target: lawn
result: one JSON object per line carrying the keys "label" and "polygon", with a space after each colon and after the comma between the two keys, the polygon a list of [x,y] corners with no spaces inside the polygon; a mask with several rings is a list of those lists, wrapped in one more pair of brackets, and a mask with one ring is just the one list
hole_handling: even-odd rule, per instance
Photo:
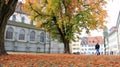
{"label": "lawn", "polygon": [[116,56],[102,55],[96,56],[98,55],[82,55],[66,54],[11,54],[4,56],[5,55],[1,56],[0,57],[0,67],[120,67],[120,56]]}

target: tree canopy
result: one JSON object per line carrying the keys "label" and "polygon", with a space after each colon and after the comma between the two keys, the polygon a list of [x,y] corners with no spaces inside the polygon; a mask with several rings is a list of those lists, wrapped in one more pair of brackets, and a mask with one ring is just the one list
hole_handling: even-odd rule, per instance
{"label": "tree canopy", "polygon": [[105,19],[107,15],[105,8],[106,2],[107,4],[106,0],[26,0],[24,7],[27,12],[29,12],[30,16],[32,20],[37,22],[36,25],[36,26],[41,28],[48,32],[49,32],[52,37],[52,38],[56,38],[61,41],[65,44],[66,42],[71,43],[69,42],[75,39],[74,34],[76,33],[81,34],[82,30],[85,29],[86,29],[86,33],[89,33],[90,30],[93,30],[103,28],[106,21],[105,20]]}

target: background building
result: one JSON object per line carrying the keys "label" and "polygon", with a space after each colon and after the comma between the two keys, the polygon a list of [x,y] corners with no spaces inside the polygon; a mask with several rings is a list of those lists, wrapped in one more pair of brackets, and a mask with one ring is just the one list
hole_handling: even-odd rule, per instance
{"label": "background building", "polygon": [[120,55],[120,10],[119,12],[116,25],[117,29],[117,40],[118,46],[117,44],[118,47],[117,54]]}
{"label": "background building", "polygon": [[116,24],[116,26],[112,27],[108,32],[108,37],[104,39],[107,40],[108,39],[106,46],[107,44],[108,46],[106,47],[107,49],[106,48],[107,54],[111,55],[109,54],[116,55],[120,55],[120,12],[119,12]]}
{"label": "background building", "polygon": [[17,5],[15,13],[11,16],[6,27],[5,36],[5,47],[7,51],[11,51],[14,52],[12,51],[21,52],[37,52],[52,53],[63,53],[64,51],[64,47],[63,43],[59,43],[57,40],[53,41],[50,37],[48,32],[45,32],[45,31],[41,29],[37,29],[35,26],[35,23],[34,22],[30,20],[29,15],[30,14],[25,13],[22,8],[22,4],[20,1]]}
{"label": "background building", "polygon": [[118,47],[117,44],[118,46],[117,37],[117,27],[112,27],[110,30],[108,39],[109,41],[109,54],[117,54]]}
{"label": "background building", "polygon": [[80,50],[82,54],[88,54],[86,55],[95,54],[96,53],[95,46],[98,42],[100,46],[100,53],[103,54],[104,54],[104,44],[102,36],[95,36],[93,37],[82,37],[81,40],[81,46]]}
{"label": "background building", "polygon": [[78,40],[75,42],[70,43],[70,47],[71,53],[76,54],[80,54],[80,47],[81,49],[80,45],[80,41],[82,40]]}

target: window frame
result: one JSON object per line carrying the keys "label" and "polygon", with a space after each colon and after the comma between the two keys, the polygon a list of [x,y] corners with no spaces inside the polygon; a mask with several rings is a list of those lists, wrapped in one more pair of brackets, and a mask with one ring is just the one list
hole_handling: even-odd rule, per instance
{"label": "window frame", "polygon": [[8,27],[6,31],[6,34],[5,39],[12,40],[13,40],[14,30],[12,27]]}
{"label": "window frame", "polygon": [[35,41],[35,31],[31,31],[30,34],[30,41]]}
{"label": "window frame", "polygon": [[25,30],[23,29],[22,28],[19,32],[19,40],[25,40]]}
{"label": "window frame", "polygon": [[40,34],[40,42],[45,42],[45,34],[46,33],[42,32]]}

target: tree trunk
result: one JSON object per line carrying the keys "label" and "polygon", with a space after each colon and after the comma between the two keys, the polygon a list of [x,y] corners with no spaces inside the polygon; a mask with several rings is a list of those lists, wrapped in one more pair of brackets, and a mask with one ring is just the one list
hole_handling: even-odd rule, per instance
{"label": "tree trunk", "polygon": [[[5,50],[4,43],[4,35],[5,29],[5,25],[1,27],[0,28],[0,55],[6,55],[7,54]],[[5,22],[5,21],[4,20],[4,22]]]}
{"label": "tree trunk", "polygon": [[[16,5],[18,1],[19,0],[0,0],[0,55],[4,55],[7,54],[5,48],[4,43],[4,39],[5,27],[6,29],[7,22],[12,14],[14,13]],[[9,2],[6,2],[7,1]]]}
{"label": "tree trunk", "polygon": [[70,50],[69,41],[64,39],[63,44],[64,42],[64,53],[70,54]]}
{"label": "tree trunk", "polygon": [[61,29],[60,29],[58,24],[57,23],[56,17],[54,16],[53,15],[53,20],[55,23],[59,32],[61,38],[64,44],[64,53],[70,54],[70,50],[69,43],[70,41],[65,38],[66,34],[61,31]]}

